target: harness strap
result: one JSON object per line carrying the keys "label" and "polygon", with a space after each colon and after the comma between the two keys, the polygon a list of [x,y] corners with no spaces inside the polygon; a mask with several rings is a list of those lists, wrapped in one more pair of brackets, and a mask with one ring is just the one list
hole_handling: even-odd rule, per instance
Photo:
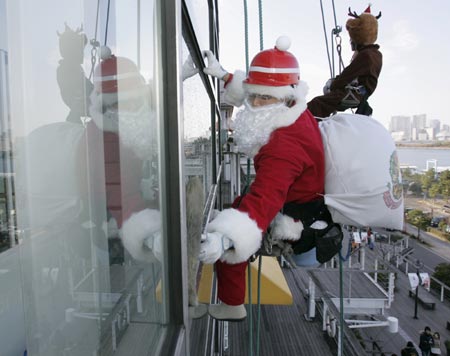
{"label": "harness strap", "polygon": [[299,203],[293,202],[287,203],[283,206],[282,213],[296,220],[300,220],[304,227],[308,227],[312,225],[315,221],[321,220],[331,224],[332,220],[331,215],[326,206],[323,197],[319,199],[305,203]]}

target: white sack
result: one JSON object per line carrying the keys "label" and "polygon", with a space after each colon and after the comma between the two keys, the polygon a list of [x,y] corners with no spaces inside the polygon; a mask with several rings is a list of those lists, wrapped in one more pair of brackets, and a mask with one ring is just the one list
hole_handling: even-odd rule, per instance
{"label": "white sack", "polygon": [[390,134],[379,122],[367,116],[341,113],[324,120],[319,124],[325,151],[325,167],[326,171],[325,184],[325,202],[328,207],[335,222],[356,226],[386,227],[396,229],[403,229],[403,196],[400,169],[395,146]]}
{"label": "white sack", "polygon": [[66,122],[61,122],[42,126],[31,132],[23,141],[16,159],[17,176],[16,181],[16,194],[20,203],[24,205],[21,209],[22,213],[27,212],[28,218],[27,226],[33,228],[39,228],[72,222],[78,218],[82,210],[82,192],[87,192],[86,181],[87,168],[85,157],[80,157],[80,147],[86,147],[85,130],[83,126]]}

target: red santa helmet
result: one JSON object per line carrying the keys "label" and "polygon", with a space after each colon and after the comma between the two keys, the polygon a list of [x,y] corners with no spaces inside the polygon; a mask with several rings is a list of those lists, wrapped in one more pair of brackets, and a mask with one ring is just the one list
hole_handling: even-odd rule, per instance
{"label": "red santa helmet", "polygon": [[269,95],[281,99],[296,96],[295,87],[299,84],[300,78],[300,73],[298,61],[294,55],[287,51],[289,49],[291,42],[287,36],[282,36],[277,39],[275,48],[262,51],[255,56],[252,61],[249,70],[248,76],[244,81],[244,85],[247,92],[251,94]]}
{"label": "red santa helmet", "polygon": [[96,67],[94,71],[93,80],[95,92],[101,95],[103,100],[121,100],[134,97],[141,91],[145,85],[145,81],[135,63],[129,59],[124,57],[117,57],[111,53],[111,50],[107,47],[101,47],[101,61]]}

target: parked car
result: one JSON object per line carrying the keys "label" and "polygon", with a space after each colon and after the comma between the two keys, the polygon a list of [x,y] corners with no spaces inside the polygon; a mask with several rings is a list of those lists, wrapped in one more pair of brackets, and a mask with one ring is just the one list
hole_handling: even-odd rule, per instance
{"label": "parked car", "polygon": [[434,217],[431,219],[430,226],[433,227],[438,227],[440,223],[440,222],[445,220],[445,217],[440,216],[438,217]]}

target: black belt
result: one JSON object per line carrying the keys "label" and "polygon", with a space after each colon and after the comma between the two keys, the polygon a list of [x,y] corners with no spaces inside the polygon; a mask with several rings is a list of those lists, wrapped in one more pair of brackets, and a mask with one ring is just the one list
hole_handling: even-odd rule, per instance
{"label": "black belt", "polygon": [[287,203],[283,206],[282,213],[296,220],[300,220],[306,228],[312,225],[316,221],[321,220],[331,224],[332,220],[331,215],[326,206],[323,198],[321,198],[316,200],[305,203],[299,203],[293,202]]}

